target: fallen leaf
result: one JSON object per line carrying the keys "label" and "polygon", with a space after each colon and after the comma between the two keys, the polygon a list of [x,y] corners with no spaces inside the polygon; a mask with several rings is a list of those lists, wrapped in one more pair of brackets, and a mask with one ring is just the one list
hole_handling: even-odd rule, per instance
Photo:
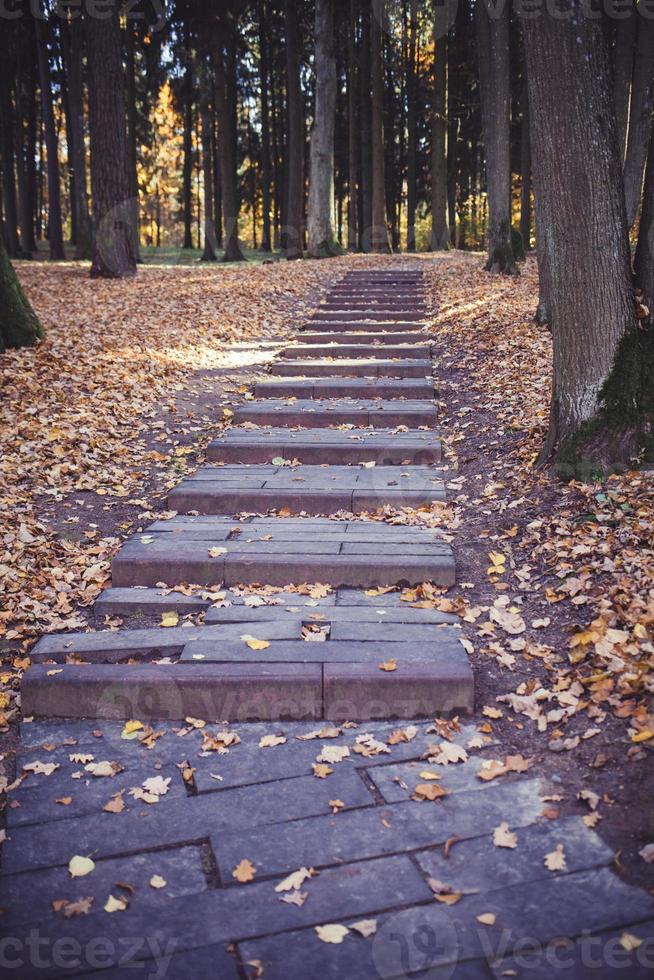
{"label": "fallen leaf", "polygon": [[493,842],[494,846],[512,849],[516,847],[518,842],[518,838],[516,833],[509,830],[509,824],[506,822],[502,822],[493,832]]}
{"label": "fallen leaf", "polygon": [[377,920],[371,919],[364,919],[350,925],[349,928],[357,932],[366,939],[377,932]]}
{"label": "fallen leaf", "polygon": [[243,859],[232,872],[232,876],[241,883],[247,883],[255,878],[256,870],[252,864],[248,859]]}
{"label": "fallen leaf", "polygon": [[69,860],[68,871],[72,878],[83,877],[87,875],[93,871],[95,867],[95,863],[88,857],[76,855]]}
{"label": "fallen leaf", "polygon": [[117,898],[110,894],[104,906],[104,911],[111,913],[125,911],[129,905],[129,901],[127,897],[121,896]]}
{"label": "fallen leaf", "polygon": [[156,874],[150,878],[149,885],[153,888],[158,890],[164,888],[168,882],[161,876]]}
{"label": "fallen leaf", "polygon": [[341,944],[346,936],[349,934],[349,929],[343,925],[337,924],[327,924],[323,926],[316,926],[315,930],[320,940],[326,943],[333,944]]}
{"label": "fallen leaf", "polygon": [[265,640],[259,639],[246,633],[239,638],[251,649],[257,651],[266,649],[270,646],[270,642]]}
{"label": "fallen leaf", "polygon": [[556,871],[562,871],[566,869],[566,859],[564,851],[564,845],[560,843],[556,845],[555,850],[545,855],[544,862],[547,869],[553,872]]}

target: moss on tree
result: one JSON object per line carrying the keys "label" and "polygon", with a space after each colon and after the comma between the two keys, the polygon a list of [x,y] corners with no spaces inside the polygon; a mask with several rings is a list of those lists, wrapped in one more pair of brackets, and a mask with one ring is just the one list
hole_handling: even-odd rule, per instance
{"label": "moss on tree", "polygon": [[35,344],[37,340],[44,336],[43,328],[25,295],[7,254],[4,244],[0,236],[0,352],[8,348],[19,348]]}

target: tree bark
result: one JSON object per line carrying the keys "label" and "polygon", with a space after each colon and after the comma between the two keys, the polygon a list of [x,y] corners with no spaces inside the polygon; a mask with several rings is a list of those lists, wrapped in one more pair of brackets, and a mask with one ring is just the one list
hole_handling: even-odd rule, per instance
{"label": "tree bark", "polygon": [[271,186],[272,174],[270,138],[269,77],[269,46],[270,42],[267,21],[265,0],[259,0],[259,63],[261,118],[261,174],[262,196],[262,234],[261,249],[266,253],[272,251],[271,207]]}
{"label": "tree bark", "polygon": [[[616,32],[613,53],[613,87],[618,135],[620,158],[624,160],[627,136],[636,35],[638,17],[635,11],[633,0],[626,11],[624,0],[616,0],[615,4],[616,12],[622,11],[616,25]],[[624,16],[624,12],[628,12],[628,16]]]}
{"label": "tree bark", "polygon": [[432,251],[447,250],[450,246],[450,236],[448,224],[447,134],[448,130],[447,81],[447,37],[440,31],[437,13],[434,26],[433,102],[431,126],[431,210],[432,218],[430,247]]}
{"label": "tree bark", "polygon": [[88,193],[84,133],[83,51],[83,27],[80,18],[71,18],[68,37],[65,47],[68,63],[68,84],[70,111],[70,123],[72,139],[71,157],[74,176],[74,198],[72,206],[76,216],[76,237],[75,260],[87,260],[92,258],[92,232],[87,193]]}
{"label": "tree bark", "polygon": [[[18,212],[17,203],[14,134],[14,117],[11,87],[7,78],[0,87],[0,152],[2,160],[2,182],[3,226],[7,251],[10,257],[19,257],[21,253],[18,235]],[[4,51],[4,57],[8,57],[8,52]]]}
{"label": "tree bark", "polygon": [[630,461],[643,445],[649,424],[651,434],[652,364],[649,360],[650,384],[644,384],[645,368],[635,316],[617,131],[607,50],[601,24],[585,16],[583,0],[566,0],[563,12],[572,15],[562,19],[545,16],[523,22],[534,149],[534,179],[537,202],[537,232],[546,251],[550,281],[549,298],[554,357],[550,426],[544,457],[552,451],[563,475],[587,478]]}
{"label": "tree bark", "polygon": [[126,64],[126,112],[127,134],[127,158],[130,198],[130,203],[132,210],[132,217],[131,226],[134,236],[132,246],[137,263],[141,261],[140,252],[140,215],[137,161],[137,116],[135,64],[135,48],[134,27],[129,17],[127,17],[125,30]]}
{"label": "tree bark", "polygon": [[192,226],[192,207],[193,137],[193,80],[191,64],[187,64],[182,87],[183,109],[183,156],[182,189],[184,230],[183,249],[193,249]]}
{"label": "tree bark", "polygon": [[218,122],[218,131],[224,235],[224,262],[246,261],[239,243],[239,198],[237,182],[237,158],[235,108],[232,95],[235,81],[231,76],[235,69],[233,54],[234,11],[226,4],[222,4],[218,24],[218,43],[214,50],[215,84],[216,107]]}
{"label": "tree bark", "polygon": [[93,209],[94,236],[91,274],[93,278],[121,278],[136,274],[136,256],[134,250],[133,208],[130,199],[125,108],[125,78],[123,68],[123,48],[118,5],[114,4],[109,17],[100,18],[84,13],[89,71],[89,124],[91,155],[91,182]]}
{"label": "tree bark", "polygon": [[643,200],[638,239],[634,263],[636,285],[644,292],[644,303],[649,310],[648,324],[650,336],[654,336],[652,325],[654,321],[654,133],[650,138],[649,149],[645,177]]}
{"label": "tree bark", "polygon": [[652,123],[652,113],[654,93],[654,21],[638,16],[637,34],[627,144],[624,167],[624,186],[628,227],[632,227],[636,219],[641,199],[643,184],[643,178]]}
{"label": "tree bark", "polygon": [[531,196],[531,150],[528,97],[526,71],[523,75],[521,98],[522,119],[521,126],[521,198],[520,221],[520,233],[525,253],[531,250],[531,223],[532,219]]}
{"label": "tree bark", "polygon": [[9,348],[19,348],[35,344],[44,334],[38,319],[24,293],[10,261],[1,234],[0,236],[0,353]]}
{"label": "tree bark", "polygon": [[41,91],[41,104],[47,157],[48,199],[48,235],[50,246],[50,259],[61,260],[65,259],[61,212],[60,174],[58,156],[58,142],[53,109],[54,101],[52,92],[49,59],[45,34],[45,24],[38,15],[34,20],[36,32],[38,60]]}
{"label": "tree bark", "polygon": [[480,94],[489,214],[487,271],[509,274],[517,273],[511,238],[511,200],[509,36],[510,4],[505,4],[490,17],[485,2],[478,2],[475,10],[479,63]]}
{"label": "tree bark", "polygon": [[295,0],[285,0],[285,25],[287,92],[287,157],[285,201],[281,246],[286,259],[302,259],[303,210],[304,192],[304,108],[300,80],[299,30]]}
{"label": "tree bark", "polygon": [[371,71],[370,54],[371,32],[371,7],[370,0],[361,0],[361,20],[362,24],[359,79],[360,83],[360,190],[359,213],[359,246],[362,251],[369,252],[371,244],[372,212],[372,155],[371,151],[372,135],[371,110]]}
{"label": "tree bark", "polygon": [[[18,91],[19,116],[24,121],[19,142],[18,173],[20,237],[23,249],[29,253],[35,252],[37,247],[34,233],[37,191],[36,158],[37,118],[36,71],[30,50],[26,56],[29,60]],[[33,38],[30,34],[30,49],[33,48]]]}
{"label": "tree bark", "polygon": [[371,252],[391,252],[386,216],[386,192],[384,150],[383,104],[384,97],[382,43],[382,27],[386,0],[371,0],[370,39],[371,65],[371,146],[372,168],[372,205]]}
{"label": "tree bark", "polygon": [[315,108],[311,144],[308,216],[308,253],[313,258],[328,257],[339,253],[340,249],[336,241],[334,227],[334,139],[337,84],[334,27],[334,0],[315,0]]}
{"label": "tree bark", "polygon": [[203,202],[204,218],[204,246],[201,261],[216,261],[217,257],[215,248],[216,242],[213,215],[213,180],[212,157],[212,121],[210,107],[209,91],[210,79],[203,76],[200,80],[200,113],[204,198]]}
{"label": "tree bark", "polygon": [[347,213],[348,231],[348,250],[353,251],[357,250],[357,199],[359,187],[359,153],[357,119],[358,87],[357,64],[357,51],[356,36],[358,13],[357,0],[350,0],[349,7],[348,54],[347,81],[348,109],[348,209]]}
{"label": "tree bark", "polygon": [[410,0],[409,13],[409,37],[406,84],[407,108],[407,244],[407,251],[411,252],[415,251],[415,224],[417,200],[416,171],[417,147],[417,124],[419,91],[417,79],[417,52],[419,27],[418,22],[418,0]]}

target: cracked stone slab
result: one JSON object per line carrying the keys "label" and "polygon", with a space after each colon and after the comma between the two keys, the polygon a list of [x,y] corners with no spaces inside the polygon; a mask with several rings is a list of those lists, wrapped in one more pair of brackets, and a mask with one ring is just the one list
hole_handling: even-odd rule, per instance
{"label": "cracked stone slab", "polygon": [[303,376],[310,372],[312,375],[365,377],[422,378],[431,375],[432,363],[430,359],[401,358],[389,359],[344,358],[337,360],[321,359],[301,360],[281,359],[275,362],[274,371],[275,375],[292,376]]}
{"label": "cracked stone slab", "polygon": [[[253,389],[254,398],[277,397],[316,398],[323,399],[346,397],[373,398],[378,397],[385,398],[434,399],[434,383],[428,379],[397,379],[385,378],[373,379],[337,378],[315,378],[310,376],[302,379],[292,380],[281,377],[272,377],[268,380],[256,383]],[[306,373],[311,376],[311,368]]]}
{"label": "cracked stone slab", "polygon": [[237,408],[234,413],[235,424],[249,422],[259,425],[323,427],[349,424],[361,426],[378,425],[383,428],[404,424],[408,427],[435,426],[437,421],[437,410],[435,405],[418,400],[350,399],[299,399],[295,400],[265,399],[255,402],[249,402]]}
{"label": "cracked stone slab", "polygon": [[395,507],[424,507],[447,498],[442,473],[428,467],[395,467],[315,466],[289,467],[270,464],[205,465],[169,493],[168,507],[180,513],[218,514],[286,509],[293,513],[328,514],[341,510],[360,513],[388,505]]}

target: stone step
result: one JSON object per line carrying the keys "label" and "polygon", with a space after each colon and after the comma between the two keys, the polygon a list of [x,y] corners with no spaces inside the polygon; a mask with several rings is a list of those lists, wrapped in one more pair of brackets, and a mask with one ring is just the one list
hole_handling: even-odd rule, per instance
{"label": "stone step", "polygon": [[405,311],[377,309],[369,309],[365,307],[354,312],[350,312],[346,310],[332,309],[314,314],[313,320],[337,320],[347,322],[370,319],[381,321],[392,321],[396,320],[402,322],[419,321],[424,319],[424,311]]}
{"label": "stone step", "polygon": [[210,461],[229,463],[266,463],[277,457],[309,464],[353,464],[372,461],[380,465],[394,465],[403,464],[426,465],[441,462],[441,443],[435,432],[417,430],[397,432],[391,429],[359,430],[353,431],[333,429],[302,429],[297,431],[283,428],[242,429],[234,426],[208,446],[207,456]]}
{"label": "stone step", "polygon": [[327,343],[350,344],[362,344],[381,345],[429,343],[430,339],[428,335],[421,331],[394,332],[390,331],[382,332],[362,332],[349,329],[345,331],[337,332],[331,332],[327,335],[322,331],[302,331],[298,337],[299,341],[304,344],[314,344],[323,345]]}
{"label": "stone step", "polygon": [[309,321],[302,329],[314,333],[318,332],[328,334],[343,332],[351,333],[366,332],[379,334],[386,333],[404,334],[423,333],[426,329],[427,323],[419,321],[402,322],[386,321],[362,320],[354,322],[350,321],[343,322],[328,320],[323,321],[314,319]]}
{"label": "stone step", "polygon": [[256,398],[269,397],[320,398],[362,397],[367,398],[381,397],[385,399],[393,398],[434,399],[434,383],[426,379],[388,379],[310,378],[295,380],[274,377],[254,385],[253,392]]}
{"label": "stone step", "polygon": [[376,345],[351,343],[347,344],[310,344],[296,343],[290,345],[281,352],[280,356],[287,359],[328,358],[336,359],[377,358],[384,359],[388,358],[425,359],[430,357],[431,348],[429,344]]}
{"label": "stone step", "polygon": [[249,422],[259,425],[320,427],[348,424],[362,426],[377,425],[383,428],[402,425],[412,428],[423,426],[435,426],[437,419],[436,406],[425,401],[352,399],[299,399],[292,401],[277,399],[269,399],[243,404],[236,409],[233,416],[235,424]]}
{"label": "stone step", "polygon": [[442,473],[429,467],[406,467],[320,466],[304,465],[297,467],[280,466],[272,464],[234,465],[205,465],[169,493],[168,508],[179,513],[222,514],[284,510],[292,513],[331,514],[341,511],[360,513],[376,510],[381,507],[429,507],[433,502],[444,501],[446,496]]}
{"label": "stone step", "polygon": [[282,376],[304,376],[309,373],[316,375],[352,377],[388,377],[404,379],[409,378],[423,378],[431,375],[432,363],[430,359],[401,358],[384,360],[376,358],[366,359],[362,358],[330,360],[316,358],[309,360],[292,360],[283,358],[274,363],[274,374]]}
{"label": "stone step", "polygon": [[114,559],[112,567],[113,585],[117,587],[136,586],[178,585],[185,582],[203,585],[266,583],[275,586],[309,582],[322,582],[337,587],[367,587],[403,584],[413,585],[428,581],[448,587],[455,582],[455,567],[451,549],[434,531],[374,522],[281,518],[250,518],[239,522],[221,517],[188,517],[155,524],[143,535],[129,539]]}
{"label": "stone step", "polygon": [[375,315],[380,311],[396,314],[396,318],[400,318],[405,312],[411,314],[419,313],[423,318],[426,314],[426,307],[424,303],[418,300],[393,300],[381,297],[377,300],[368,298],[355,298],[331,297],[318,306],[315,312],[317,316],[336,310],[342,310],[349,313],[358,313],[364,310],[369,310]]}

